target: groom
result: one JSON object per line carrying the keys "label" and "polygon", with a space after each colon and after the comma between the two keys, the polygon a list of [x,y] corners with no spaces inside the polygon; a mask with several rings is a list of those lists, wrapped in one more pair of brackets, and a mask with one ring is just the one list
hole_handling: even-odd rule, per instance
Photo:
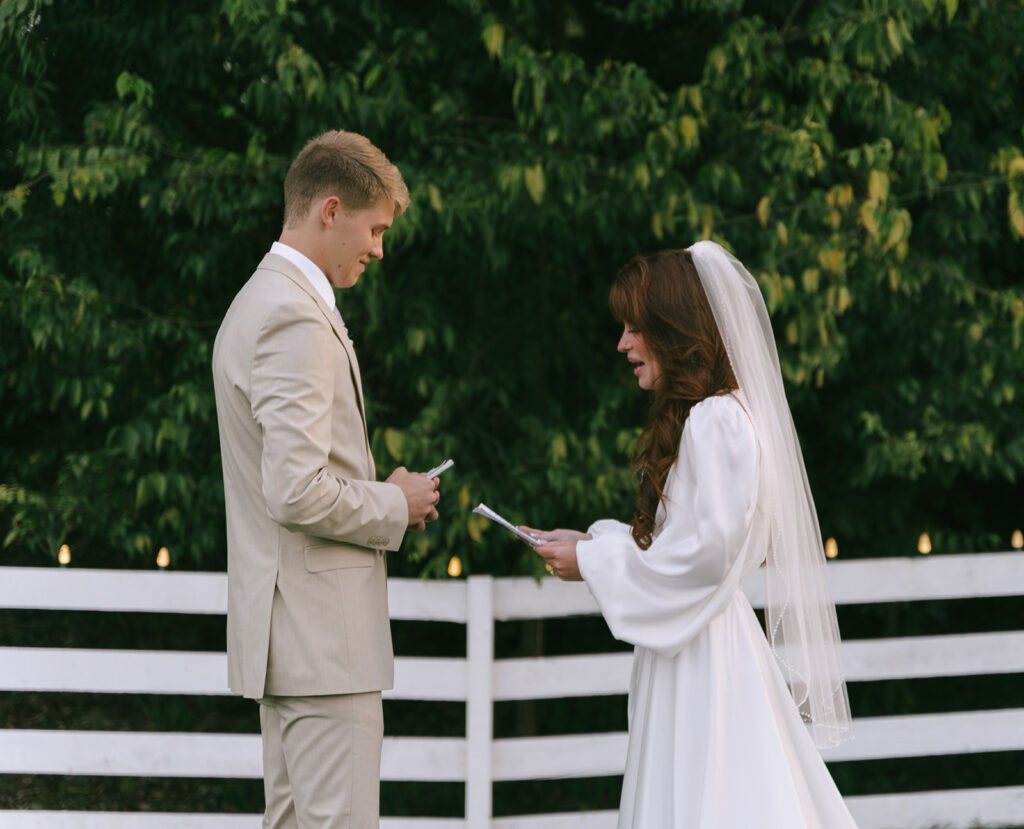
{"label": "groom", "polygon": [[230,305],[214,343],[213,370],[224,479],[228,552],[227,650],[230,689],[260,703],[266,807],[264,828],[364,829],[378,826],[380,761],[383,730],[381,690],[393,687],[393,659],[387,603],[385,551],[398,549],[406,529],[421,529],[437,516],[438,480],[397,468],[385,482],[378,482],[369,445],[358,362],[331,288],[353,287],[371,259],[383,257],[382,236],[410,202],[400,171],[365,136],[334,130],[309,141],[290,166],[284,184],[284,225],[281,235]]}

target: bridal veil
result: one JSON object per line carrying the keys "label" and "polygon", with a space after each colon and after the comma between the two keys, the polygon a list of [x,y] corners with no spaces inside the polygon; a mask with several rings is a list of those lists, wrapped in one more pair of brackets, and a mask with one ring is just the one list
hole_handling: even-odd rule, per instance
{"label": "bridal veil", "polygon": [[757,283],[740,261],[715,242],[699,241],[689,249],[725,345],[734,374],[745,399],[761,451],[759,505],[771,529],[766,562],[766,599],[767,639],[803,718],[810,726],[813,739],[819,747],[833,746],[849,735],[850,714],[840,655],[840,640],[835,609],[827,579],[821,535],[799,443],[785,393],[777,351],[768,313]]}

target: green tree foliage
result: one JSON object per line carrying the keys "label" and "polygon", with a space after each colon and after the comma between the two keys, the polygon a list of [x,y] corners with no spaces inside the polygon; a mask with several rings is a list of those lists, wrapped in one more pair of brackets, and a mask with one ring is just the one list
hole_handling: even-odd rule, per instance
{"label": "green tree foliage", "polygon": [[235,0],[127,3],[111,0],[4,0],[0,5],[0,95],[7,109],[0,158],[0,511],[6,560],[42,563],[67,540],[79,564],[120,564],[167,544],[178,563],[223,566],[222,490],[209,364],[213,337],[225,307],[279,231],[282,180],[289,160],[310,136],[337,127],[366,133],[402,168],[414,202],[388,235],[386,260],[339,300],[360,352],[378,466],[424,468],[450,455],[458,464],[444,479],[441,522],[406,542],[392,572],[441,575],[452,552],[461,555],[467,572],[534,572],[534,556],[468,510],[481,499],[521,522],[580,526],[601,515],[629,518],[634,494],[627,459],[648,405],[614,347],[619,332],[606,311],[607,288],[618,267],[634,253],[714,238],[733,248],[756,275],[768,301],[825,534],[837,536],[844,556],[908,552],[923,529],[939,551],[1002,547],[1021,515],[1024,290],[1018,275],[1024,229],[1024,5],[1018,0],[807,0],[783,4],[737,0],[634,0],[626,3],[454,0],[444,3]]}

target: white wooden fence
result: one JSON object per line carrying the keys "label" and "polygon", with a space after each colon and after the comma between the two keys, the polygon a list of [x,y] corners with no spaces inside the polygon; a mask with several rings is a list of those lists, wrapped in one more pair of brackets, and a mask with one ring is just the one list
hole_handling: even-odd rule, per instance
{"label": "white wooden fence", "polygon": [[[494,659],[494,621],[594,614],[597,606],[584,585],[480,576],[461,581],[433,582],[393,579],[390,583],[391,612],[394,619],[455,622],[467,625],[466,658],[398,658],[392,699],[466,702],[466,737],[388,737],[383,748],[382,779],[390,781],[452,781],[465,783],[464,819],[383,818],[381,829],[605,829],[616,826],[614,811],[491,818],[492,782],[619,775],[624,770],[625,733],[492,739],[493,702],[627,693],[630,653],[521,659]],[[155,777],[261,778],[259,735],[41,730],[0,728],[0,774],[94,775]],[[226,658],[222,653],[0,647],[0,691],[226,695]],[[0,610],[17,608],[205,614],[224,614],[226,606],[225,574],[0,567]],[[1024,553],[1000,553],[834,562],[828,565],[837,604],[858,604],[1024,595]],[[829,761],[1024,751],[1024,708],[856,719],[856,739],[824,753]],[[849,681],[1024,673],[1024,630],[1005,632],[846,641],[843,649]],[[848,803],[861,829],[913,829],[1024,825],[1024,773],[1020,785],[997,788],[849,797]],[[257,829],[261,819],[252,815],[28,811],[0,811],[0,829],[128,829]],[[743,585],[755,606],[762,606],[763,570]]]}

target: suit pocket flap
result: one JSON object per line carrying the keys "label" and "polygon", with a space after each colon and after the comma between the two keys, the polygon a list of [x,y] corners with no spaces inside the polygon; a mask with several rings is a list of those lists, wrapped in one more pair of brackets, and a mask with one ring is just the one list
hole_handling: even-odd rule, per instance
{"label": "suit pocket flap", "polygon": [[331,570],[349,568],[372,567],[377,555],[376,551],[348,546],[336,545],[307,546],[304,551],[305,562],[307,571],[315,573]]}

